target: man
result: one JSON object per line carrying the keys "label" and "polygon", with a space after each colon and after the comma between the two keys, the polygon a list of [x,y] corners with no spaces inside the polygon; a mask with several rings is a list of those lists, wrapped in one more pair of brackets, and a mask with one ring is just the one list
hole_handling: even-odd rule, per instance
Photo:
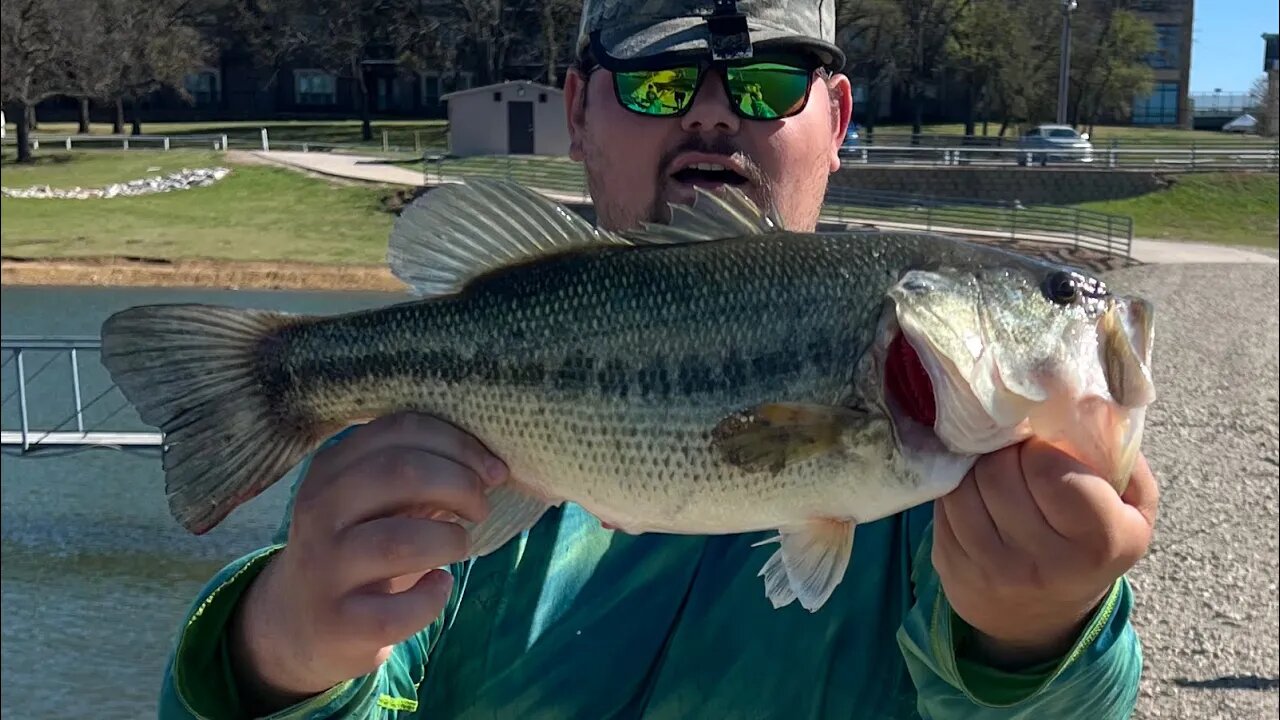
{"label": "man", "polygon": [[[478,442],[438,420],[410,415],[379,419],[343,434],[316,453],[296,486],[281,541],[231,564],[208,584],[184,625],[163,687],[161,717],[400,718],[964,718],[1121,718],[1133,709],[1141,663],[1138,641],[1129,622],[1131,592],[1123,577],[1149,543],[1156,502],[1155,480],[1142,459],[1123,497],[1094,473],[1034,440],[983,458],[955,492],[935,503],[859,527],[848,575],[819,613],[768,604],[756,574],[764,558],[756,535],[697,537],[614,533],[573,505],[549,512],[535,527],[491,555],[469,564],[461,527],[432,515],[438,508],[474,518],[486,514],[484,487],[505,481],[505,466]],[[667,202],[689,202],[697,185],[735,184],[798,230],[812,230],[852,112],[850,89],[834,39],[832,4],[787,0],[717,2],[715,11],[677,0],[587,0],[582,14],[580,59],[565,86],[573,157],[585,163],[600,225],[617,229],[665,217]],[[660,73],[662,116],[635,94]]]}

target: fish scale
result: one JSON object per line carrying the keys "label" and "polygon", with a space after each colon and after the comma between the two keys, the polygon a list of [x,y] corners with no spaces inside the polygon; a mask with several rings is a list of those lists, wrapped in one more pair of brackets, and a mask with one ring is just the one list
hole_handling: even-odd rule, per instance
{"label": "fish scale", "polygon": [[[761,568],[767,596],[777,608],[796,600],[809,610],[819,609],[845,572],[854,527],[940,496],[956,486],[975,456],[951,446],[999,448],[1027,437],[1029,423],[1017,413],[1059,412],[1045,424],[1098,445],[1085,453],[1120,467],[1129,459],[1149,397],[1150,310],[1136,305],[1126,316],[1098,283],[1078,282],[1057,266],[943,236],[905,233],[793,233],[732,188],[719,195],[701,191],[693,207],[673,206],[671,221],[617,234],[599,229],[527,188],[499,180],[435,188],[401,212],[387,253],[393,272],[423,297],[410,302],[331,317],[300,317],[265,311],[185,305],[132,308],[113,315],[103,326],[103,363],[143,419],[166,432],[165,473],[171,511],[191,532],[204,533],[238,505],[267,488],[329,435],[353,424],[405,410],[434,415],[474,435],[511,468],[511,480],[487,491],[491,512],[482,524],[462,520],[474,556],[486,555],[534,523],[552,505],[571,500],[622,531],[718,534],[777,529],[779,546]],[[898,410],[909,392],[937,397],[939,431]],[[908,344],[919,359],[912,383],[885,390],[886,368],[907,356],[889,343]],[[999,373],[967,354],[987,337],[998,337]],[[1087,402],[1071,393],[1116,386],[1131,403]],[[1101,316],[1107,319],[1101,341],[1089,339]],[[1014,390],[1044,394],[1038,406]],[[1079,287],[1087,302],[1066,297]]]}

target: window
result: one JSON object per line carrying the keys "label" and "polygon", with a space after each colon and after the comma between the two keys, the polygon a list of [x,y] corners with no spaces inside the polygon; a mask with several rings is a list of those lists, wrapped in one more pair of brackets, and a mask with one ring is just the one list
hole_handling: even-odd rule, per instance
{"label": "window", "polygon": [[502,93],[500,91],[496,91],[492,93],[492,97],[494,102],[501,102],[502,97]]}
{"label": "window", "polygon": [[1174,24],[1156,24],[1156,50],[1147,56],[1146,61],[1152,68],[1159,69],[1177,68],[1180,62],[1181,26]]}
{"label": "window", "polygon": [[422,104],[429,107],[439,104],[441,94],[441,86],[439,74],[434,73],[430,73],[422,75]]}
{"label": "window", "polygon": [[219,97],[219,89],[220,83],[219,70],[203,70],[186,75],[184,82],[185,89],[193,98],[196,106],[207,106],[217,104]]}
{"label": "window", "polygon": [[336,104],[336,77],[331,73],[319,70],[306,69],[308,70],[295,70],[294,74],[295,82],[295,102],[300,105],[331,105]]}
{"label": "window", "polygon": [[1178,121],[1178,105],[1179,85],[1175,82],[1158,82],[1153,85],[1152,93],[1144,97],[1140,96],[1135,98],[1132,114],[1132,124],[1147,125],[1175,125]]}
{"label": "window", "polygon": [[538,94],[538,103],[547,103],[547,94],[544,92]]}

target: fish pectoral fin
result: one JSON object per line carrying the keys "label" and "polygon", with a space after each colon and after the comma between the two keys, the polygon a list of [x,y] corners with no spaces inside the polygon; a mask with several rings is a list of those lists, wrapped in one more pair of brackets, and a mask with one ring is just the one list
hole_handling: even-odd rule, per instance
{"label": "fish pectoral fin", "polygon": [[864,426],[867,417],[865,413],[845,407],[797,403],[767,403],[732,414],[719,421],[711,434],[712,444],[726,462],[751,472],[771,471],[776,473],[789,464],[798,462],[830,452],[842,446],[841,439],[849,430]]}
{"label": "fish pectoral fin", "polygon": [[533,190],[511,181],[475,178],[463,184],[455,183],[438,186],[403,209],[393,225],[388,248],[388,263],[394,275],[422,297],[454,294],[475,278],[495,270],[571,250],[603,246],[631,246],[638,242],[597,228],[576,213]]}
{"label": "fish pectoral fin", "polygon": [[856,524],[853,520],[816,519],[796,528],[778,530],[780,534],[754,544],[754,547],[778,541],[781,545],[763,566],[758,576],[763,577],[767,596],[776,610],[798,599],[802,607],[811,612],[816,612],[828,599],[845,574],[851,554]]}
{"label": "fish pectoral fin", "polygon": [[669,203],[671,218],[667,223],[645,223],[642,230],[624,233],[629,238],[643,244],[658,242],[696,242],[777,232],[784,229],[782,219],[775,209],[766,214],[739,189],[726,185],[713,192],[704,188],[696,188],[694,204]]}
{"label": "fish pectoral fin", "polygon": [[460,523],[467,532],[470,545],[470,556],[482,557],[500,548],[518,534],[533,526],[549,508],[557,503],[542,497],[517,481],[509,481],[490,490],[487,496],[491,512],[484,521],[478,524],[465,521]]}

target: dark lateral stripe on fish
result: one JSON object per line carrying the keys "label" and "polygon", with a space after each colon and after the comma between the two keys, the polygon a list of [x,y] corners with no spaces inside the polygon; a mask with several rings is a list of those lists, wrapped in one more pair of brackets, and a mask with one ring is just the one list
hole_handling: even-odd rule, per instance
{"label": "dark lateral stripe on fish", "polygon": [[[369,351],[365,358],[306,351],[313,343],[293,347],[289,353],[265,354],[261,377],[265,390],[283,395],[290,384],[333,387],[374,377],[411,377],[428,382],[455,383],[467,381],[500,384],[516,388],[548,387],[563,393],[595,393],[603,397],[658,399],[676,397],[693,397],[736,390],[751,382],[778,382],[807,371],[823,374],[838,370],[838,358],[848,356],[853,342],[846,341],[847,348],[838,348],[830,336],[821,336],[799,345],[796,352],[776,351],[745,357],[739,349],[729,349],[723,357],[691,354],[675,359],[655,354],[638,364],[634,358],[594,357],[578,350],[568,355],[556,366],[550,368],[541,363],[500,358],[483,350],[474,354],[439,348],[405,348]],[[279,341],[263,344],[279,349]]]}

